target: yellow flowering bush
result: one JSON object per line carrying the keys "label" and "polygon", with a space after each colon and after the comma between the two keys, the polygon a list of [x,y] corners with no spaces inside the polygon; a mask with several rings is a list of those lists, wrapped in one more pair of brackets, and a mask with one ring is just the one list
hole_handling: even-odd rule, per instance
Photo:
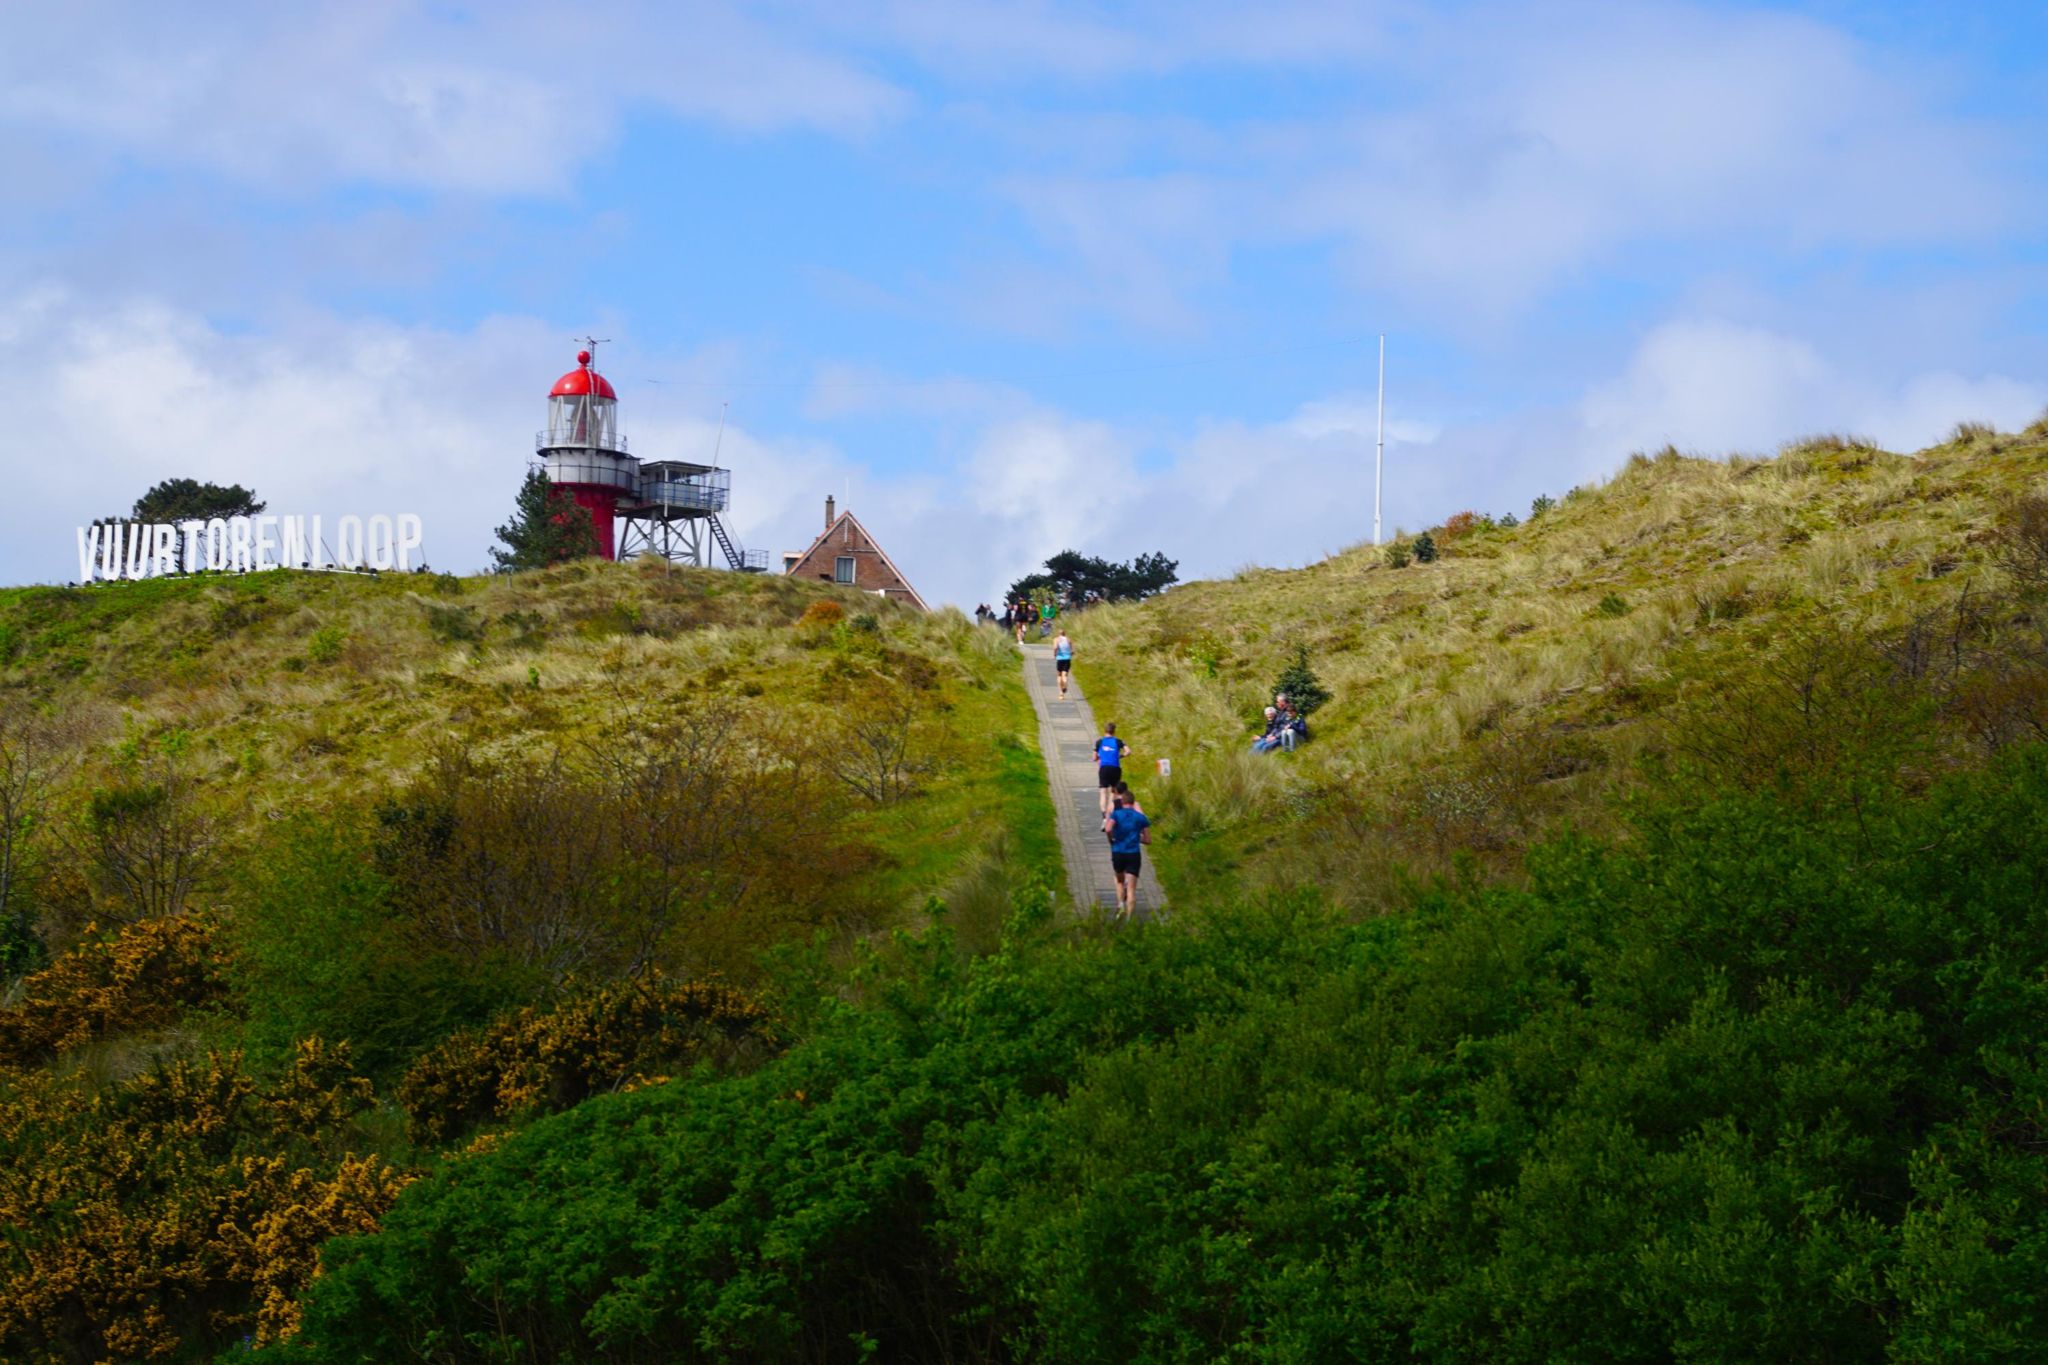
{"label": "yellow flowering bush", "polygon": [[346,1122],[372,1102],[370,1087],[350,1067],[345,1047],[309,1039],[300,1044],[291,1067],[273,1082],[261,1083],[246,1071],[237,1052],[163,1061],[141,1075],[96,1092],[39,1072],[15,1073],[0,1081],[0,1238],[0,1359],[15,1361],[163,1360],[190,1353],[195,1344],[279,1340],[297,1325],[297,1297],[316,1272],[319,1243],[339,1233],[371,1231],[411,1177],[374,1158],[340,1151]]}
{"label": "yellow flowering bush", "polygon": [[78,947],[23,981],[20,1002],[0,1009],[0,1066],[30,1066],[60,1052],[109,1035],[168,1026],[189,1009],[214,1004],[225,995],[224,954],[217,944],[212,921],[201,914],[183,914],[137,923],[108,938],[90,932]]}
{"label": "yellow flowering bush", "polygon": [[484,1123],[568,1108],[590,1095],[685,1072],[700,1061],[729,1062],[775,1047],[769,1013],[750,996],[717,983],[668,981],[658,978],[622,982],[567,999],[552,1008],[524,1007],[482,1028],[456,1034],[415,1062],[400,1083],[398,1094],[416,1141],[442,1144]]}

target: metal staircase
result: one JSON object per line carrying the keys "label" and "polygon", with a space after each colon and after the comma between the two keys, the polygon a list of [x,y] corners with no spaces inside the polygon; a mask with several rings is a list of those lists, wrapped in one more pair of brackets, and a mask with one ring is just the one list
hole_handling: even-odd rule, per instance
{"label": "metal staircase", "polygon": [[767,555],[765,551],[744,551],[737,547],[716,515],[708,515],[706,519],[714,536],[730,567],[735,571],[758,573],[765,572],[767,567]]}

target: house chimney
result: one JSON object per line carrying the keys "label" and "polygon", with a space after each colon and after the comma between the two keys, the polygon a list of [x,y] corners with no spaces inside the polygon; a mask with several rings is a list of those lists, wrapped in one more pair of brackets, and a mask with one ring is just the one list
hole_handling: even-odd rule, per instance
{"label": "house chimney", "polygon": [[835,499],[829,494],[825,501],[825,527],[828,531],[835,522]]}

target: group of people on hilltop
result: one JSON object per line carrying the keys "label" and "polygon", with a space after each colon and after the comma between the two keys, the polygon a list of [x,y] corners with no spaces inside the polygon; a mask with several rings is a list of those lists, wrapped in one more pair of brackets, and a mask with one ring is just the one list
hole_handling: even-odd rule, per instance
{"label": "group of people on hilltop", "polygon": [[1016,601],[1005,603],[999,613],[985,604],[978,605],[975,611],[976,620],[983,624],[998,625],[1015,636],[1019,643],[1023,642],[1028,627],[1035,622],[1039,623],[1041,638],[1049,632],[1051,623],[1058,614],[1058,607],[1050,601],[1039,607],[1021,598]]}
{"label": "group of people on hilltop", "polygon": [[1252,745],[1253,753],[1266,753],[1280,748],[1290,752],[1309,737],[1306,718],[1291,704],[1285,692],[1275,695],[1275,703],[1264,708],[1265,729]]}
{"label": "group of people on hilltop", "polygon": [[1003,604],[1000,612],[984,603],[977,606],[974,615],[979,623],[999,626],[1013,633],[1020,644],[1032,625],[1037,624],[1040,639],[1051,633],[1053,623],[1063,610],[1073,610],[1101,601],[1100,595],[1091,590],[1078,594],[1070,592],[1050,597],[1038,604],[1022,597]]}

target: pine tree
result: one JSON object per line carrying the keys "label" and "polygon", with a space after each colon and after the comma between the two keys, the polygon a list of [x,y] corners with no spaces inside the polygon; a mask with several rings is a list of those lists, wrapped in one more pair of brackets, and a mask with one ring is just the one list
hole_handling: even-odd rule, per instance
{"label": "pine tree", "polygon": [[1322,685],[1309,665],[1306,646],[1297,646],[1295,658],[1283,671],[1274,684],[1275,695],[1285,695],[1298,714],[1305,718],[1330,700],[1330,693]]}
{"label": "pine tree", "polygon": [[161,481],[146,492],[133,504],[132,519],[140,522],[166,524],[184,521],[253,516],[263,511],[268,504],[257,499],[253,491],[237,484],[225,486],[200,482],[187,477]]}
{"label": "pine tree", "polygon": [[599,543],[592,515],[568,494],[555,488],[541,470],[530,470],[517,496],[514,518],[495,532],[506,548],[491,550],[497,572],[510,572],[539,568],[599,553]]}
{"label": "pine tree", "polygon": [[[185,478],[161,480],[136,500],[129,518],[114,516],[94,520],[93,525],[120,526],[128,522],[175,525],[186,521],[254,517],[268,505],[243,485],[218,485]],[[186,540],[181,535],[172,542],[173,562],[178,571],[196,570],[204,565],[184,563]]]}

